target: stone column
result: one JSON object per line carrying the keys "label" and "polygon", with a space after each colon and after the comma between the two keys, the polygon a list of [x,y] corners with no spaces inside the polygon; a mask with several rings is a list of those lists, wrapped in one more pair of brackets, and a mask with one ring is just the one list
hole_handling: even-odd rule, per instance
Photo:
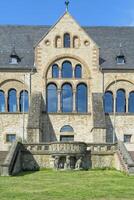
{"label": "stone column", "polygon": [[73,92],[73,112],[76,112],[76,89],[74,89]]}
{"label": "stone column", "polygon": [[126,113],[128,113],[128,107],[129,105],[128,106],[129,102],[128,104],[129,97],[129,93],[126,93]]}
{"label": "stone column", "polygon": [[5,95],[5,112],[8,112],[8,92],[6,92]]}
{"label": "stone column", "polygon": [[19,106],[20,108],[19,102],[20,104],[20,95],[17,91],[16,99],[17,97],[17,106],[16,104],[17,108],[16,111],[19,112],[20,111]]}
{"label": "stone column", "polygon": [[57,90],[58,94],[58,112],[61,112],[61,89],[59,89]]}

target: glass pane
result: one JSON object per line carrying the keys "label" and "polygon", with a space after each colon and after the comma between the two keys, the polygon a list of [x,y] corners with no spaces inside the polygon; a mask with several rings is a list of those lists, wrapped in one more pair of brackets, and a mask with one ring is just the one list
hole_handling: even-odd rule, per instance
{"label": "glass pane", "polygon": [[57,112],[57,105],[58,101],[57,92],[57,88],[55,84],[49,84],[47,87],[47,111],[50,112]]}
{"label": "glass pane", "polygon": [[2,91],[0,91],[0,112],[5,112],[5,99],[4,92]]}
{"label": "glass pane", "polygon": [[8,98],[8,108],[9,112],[16,112],[17,110],[17,101],[16,94],[16,90],[13,89],[9,91]]}
{"label": "glass pane", "polygon": [[62,112],[72,112],[73,104],[73,99],[72,88],[70,84],[64,84],[62,87],[61,96],[62,108]]}
{"label": "glass pane", "polygon": [[65,126],[63,126],[60,131],[61,132],[74,132],[73,128],[71,126],[67,125]]}
{"label": "glass pane", "polygon": [[134,113],[134,92],[131,92],[129,95],[129,101],[128,110],[130,113]]}
{"label": "glass pane", "polygon": [[70,48],[70,34],[66,33],[65,35],[64,33],[64,47],[66,48]]}
{"label": "glass pane", "polygon": [[62,65],[62,77],[65,78],[72,78],[72,66],[71,62],[67,61],[65,61]]}
{"label": "glass pane", "polygon": [[84,84],[79,84],[77,87],[77,93],[76,104],[77,112],[87,112],[87,86]]}
{"label": "glass pane", "polygon": [[113,96],[112,92],[108,91],[110,92],[106,92],[104,96],[104,109],[105,113],[109,113],[113,112]]}
{"label": "glass pane", "polygon": [[74,136],[60,136],[60,141],[65,142],[74,141]]}
{"label": "glass pane", "polygon": [[26,91],[22,91],[20,94],[20,112],[23,112],[24,109],[24,112],[28,112],[29,108],[29,101],[28,92]]}
{"label": "glass pane", "polygon": [[16,139],[16,135],[14,134],[8,134],[6,137],[6,141],[9,142],[14,142]]}
{"label": "glass pane", "polygon": [[116,104],[116,112],[125,112],[126,110],[126,105],[125,92],[124,90],[119,90],[117,91]]}
{"label": "glass pane", "polygon": [[75,77],[77,78],[81,78],[82,76],[81,65],[77,65],[75,69]]}
{"label": "glass pane", "polygon": [[54,78],[58,78],[59,76],[59,70],[58,65],[54,64],[56,65],[53,65],[52,70],[52,77]]}
{"label": "glass pane", "polygon": [[130,143],[131,141],[131,135],[124,135],[124,142],[126,143]]}

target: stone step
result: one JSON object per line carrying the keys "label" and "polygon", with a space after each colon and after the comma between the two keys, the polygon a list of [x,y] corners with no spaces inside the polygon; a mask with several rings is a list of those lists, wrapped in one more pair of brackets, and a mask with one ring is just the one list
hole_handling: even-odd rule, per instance
{"label": "stone step", "polygon": [[8,151],[0,151],[0,165],[2,165],[7,155]]}

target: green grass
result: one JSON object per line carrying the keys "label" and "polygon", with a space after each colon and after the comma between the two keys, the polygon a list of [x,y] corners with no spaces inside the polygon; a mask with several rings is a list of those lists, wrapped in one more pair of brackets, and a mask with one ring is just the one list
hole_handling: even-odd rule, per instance
{"label": "green grass", "polygon": [[0,200],[99,200],[130,200],[134,199],[134,176],[128,176],[122,173],[112,170],[106,170],[100,171],[102,170],[82,171],[73,171],[67,172],[61,171],[44,170],[34,173],[22,173],[18,176],[10,177],[0,177]]}

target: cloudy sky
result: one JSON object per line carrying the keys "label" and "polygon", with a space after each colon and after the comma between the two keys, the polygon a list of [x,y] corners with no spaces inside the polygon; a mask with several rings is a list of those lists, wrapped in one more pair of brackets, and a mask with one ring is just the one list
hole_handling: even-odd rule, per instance
{"label": "cloudy sky", "polygon": [[[70,0],[70,12],[81,25],[90,25],[97,26],[101,25],[128,26],[134,26],[134,0]],[[57,19],[65,12],[65,7],[64,0],[11,0],[0,0],[0,24],[13,24],[36,25],[49,25],[54,24]]]}

